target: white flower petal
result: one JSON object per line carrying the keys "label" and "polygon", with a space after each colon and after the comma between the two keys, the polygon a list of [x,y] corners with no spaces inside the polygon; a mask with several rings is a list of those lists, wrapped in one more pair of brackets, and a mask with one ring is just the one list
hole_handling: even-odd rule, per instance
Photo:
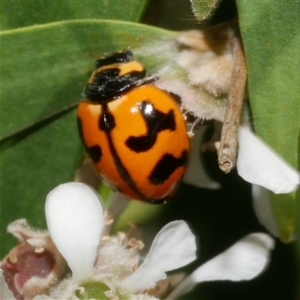
{"label": "white flower petal", "polygon": [[203,166],[200,155],[200,147],[202,139],[206,129],[206,126],[202,126],[197,130],[195,130],[195,134],[191,140],[191,151],[189,164],[185,176],[183,177],[183,181],[194,186],[202,188],[216,189],[220,188],[220,183],[216,182],[209,178]]}
{"label": "white flower petal", "polygon": [[48,228],[52,239],[56,246],[67,262],[72,271],[74,279],[78,279],[83,278],[91,275],[93,271],[93,266],[96,255],[97,248],[99,243],[103,224],[103,211],[97,194],[88,186],[84,184],[75,182],[60,185],[50,192],[47,197],[46,202],[45,209]]}
{"label": "white flower petal", "polygon": [[240,176],[248,182],[262,186],[272,191],[277,194],[293,192],[300,183],[300,174],[288,164],[264,143],[250,131],[244,127],[239,127],[239,152],[237,162],[237,169]]}
{"label": "white flower petal", "polygon": [[214,258],[202,265],[189,276],[173,291],[169,297],[169,299],[174,299],[180,295],[189,291],[198,283],[206,281],[227,280],[234,281],[249,280],[257,276],[267,267],[269,260],[269,253],[274,247],[274,240],[269,235],[261,233],[257,233],[253,234],[250,234],[245,237],[228,249]]}
{"label": "white flower petal", "polygon": [[242,239],[225,251],[203,265],[195,271],[192,275],[195,281],[199,282],[203,281],[222,280],[240,281],[241,280],[249,280],[255,277],[265,269],[269,261],[269,253],[274,247],[274,240],[269,235],[261,233],[255,233],[248,235]]}
{"label": "white flower petal", "polygon": [[144,261],[135,272],[123,280],[123,286],[128,289],[133,293],[141,291],[154,285],[158,281],[165,278],[166,276],[165,272],[179,268],[188,264],[196,258],[196,244],[195,237],[187,225],[184,221],[175,221],[166,225],[156,236],[152,244],[151,248]]}
{"label": "white flower petal", "polygon": [[12,292],[10,291],[6,282],[3,274],[3,270],[1,268],[0,271],[0,299],[3,300],[12,300],[16,299]]}

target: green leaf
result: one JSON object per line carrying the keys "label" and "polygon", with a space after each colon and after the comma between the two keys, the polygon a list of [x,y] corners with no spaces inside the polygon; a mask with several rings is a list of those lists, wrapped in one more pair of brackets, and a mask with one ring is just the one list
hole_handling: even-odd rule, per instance
{"label": "green leaf", "polygon": [[95,58],[106,52],[111,52],[130,47],[137,47],[144,44],[152,43],[159,38],[168,37],[173,37],[174,33],[148,26],[144,26],[133,23],[110,21],[68,21],[30,27],[3,32],[0,36],[0,41],[2,46],[1,75],[1,95],[0,128],[2,140],[0,144],[1,156],[1,178],[0,182],[1,198],[1,244],[3,255],[14,244],[5,232],[7,224],[18,218],[27,218],[30,224],[39,227],[45,227],[44,204],[46,194],[58,184],[73,180],[75,171],[83,156],[83,150],[78,137],[74,107],[79,100],[81,92],[89,75],[93,71]]}
{"label": "green leaf", "polygon": [[5,30],[34,25],[66,20],[91,19],[108,19],[134,21],[138,21],[148,0],[130,1],[115,0],[113,1],[100,0],[96,1],[78,1],[62,0],[58,1],[38,0],[32,1],[0,1],[1,21],[0,26],[1,30]]}
{"label": "green leaf", "polygon": [[191,0],[192,9],[194,14],[198,21],[202,21],[208,18],[216,8],[219,2],[219,0]]}
{"label": "green leaf", "polygon": [[[300,46],[300,3],[296,1],[257,1],[237,0],[241,32],[245,49],[248,68],[248,77],[249,93],[254,124],[256,132],[288,162],[295,168],[299,168],[299,142],[300,124],[299,120],[300,100],[299,72],[300,68],[299,52]],[[295,229],[297,217],[296,202],[300,200],[295,193],[290,195],[271,195],[273,209],[281,235],[282,241],[288,241]]]}

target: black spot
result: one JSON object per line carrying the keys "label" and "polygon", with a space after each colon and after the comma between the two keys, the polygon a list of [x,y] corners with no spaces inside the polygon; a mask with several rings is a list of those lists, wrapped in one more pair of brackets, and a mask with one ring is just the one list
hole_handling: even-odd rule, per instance
{"label": "black spot", "polygon": [[188,160],[188,151],[184,150],[179,158],[177,158],[172,155],[167,153],[163,155],[159,161],[157,163],[151,172],[151,173],[148,178],[151,183],[155,185],[158,185],[164,183],[178,167],[180,167],[186,165]]}
{"label": "black spot", "polygon": [[103,109],[102,113],[99,118],[98,122],[98,126],[101,131],[109,132],[113,130],[115,127],[116,126],[115,121],[113,114],[111,114],[106,105],[103,105]]}
{"label": "black spot", "polygon": [[122,63],[129,62],[133,60],[133,56],[132,52],[128,50],[126,50],[119,52],[115,52],[99,58],[96,62],[95,64],[96,68],[101,68],[99,67],[106,66],[112,64]]}
{"label": "black spot", "polygon": [[156,141],[158,133],[161,131],[166,130],[174,131],[176,128],[175,118],[174,111],[171,109],[168,113],[164,113],[156,109],[151,102],[147,101],[142,101],[139,105],[141,114],[146,124],[147,129],[146,133],[140,136],[130,136],[125,142],[128,147],[133,151],[138,153],[147,151],[152,148]]}
{"label": "black spot", "polygon": [[100,146],[98,145],[97,145],[87,148],[86,149],[94,163],[98,163],[100,160],[102,156],[102,151]]}

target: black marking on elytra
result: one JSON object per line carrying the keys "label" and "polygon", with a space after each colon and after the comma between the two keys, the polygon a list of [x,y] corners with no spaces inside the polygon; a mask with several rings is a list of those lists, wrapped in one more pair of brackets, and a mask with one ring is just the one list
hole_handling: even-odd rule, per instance
{"label": "black marking on elytra", "polygon": [[93,78],[92,83],[86,85],[82,94],[83,97],[93,102],[97,103],[102,104],[112,101],[118,97],[125,92],[128,91],[138,85],[141,80],[145,77],[145,70],[139,71],[133,71],[124,75],[120,76],[118,67],[113,69],[109,69],[103,70],[95,74]]}
{"label": "black marking on elytra", "polygon": [[[134,182],[125,166],[123,164],[119,156],[113,143],[112,137],[111,134],[111,130],[107,129],[104,129],[106,135],[109,148],[109,149],[114,161],[114,165],[115,165],[121,177],[132,190],[143,200],[149,202],[153,201],[153,199],[148,199],[139,189],[135,182]],[[110,111],[109,110],[107,105],[103,105],[103,111],[101,115],[99,120],[99,124],[106,123],[100,119],[106,119],[106,116],[108,116],[112,115]],[[101,128],[108,128],[106,127],[100,127],[101,130],[104,130]]]}
{"label": "black marking on elytra", "polygon": [[154,105],[149,101],[146,100],[139,103],[140,112],[146,124],[147,129],[146,133],[140,136],[130,136],[125,142],[127,146],[133,151],[137,153],[147,151],[151,149],[155,143],[158,135],[160,131],[167,130],[174,131],[176,128],[175,115],[172,109],[168,112],[164,113],[154,107]]}
{"label": "black marking on elytra", "polygon": [[98,145],[94,145],[94,146],[86,148],[91,158],[94,163],[98,163],[100,160],[102,156],[102,151],[100,146]]}
{"label": "black marking on elytra", "polygon": [[102,131],[108,132],[112,131],[115,127],[116,126],[115,119],[112,113],[107,109],[107,105],[103,105],[102,113],[101,114],[98,120],[98,128]]}
{"label": "black marking on elytra", "polygon": [[168,153],[164,154],[161,158],[156,164],[148,177],[148,179],[151,183],[155,185],[159,185],[165,182],[172,174],[177,168],[181,167],[186,165],[188,161],[188,150],[183,150],[179,158],[174,157],[173,155]]}
{"label": "black marking on elytra", "polygon": [[131,51],[128,50],[124,50],[120,52],[115,52],[99,58],[96,62],[95,65],[96,69],[100,68],[101,67],[109,65],[114,64],[129,62],[133,60],[133,55]]}

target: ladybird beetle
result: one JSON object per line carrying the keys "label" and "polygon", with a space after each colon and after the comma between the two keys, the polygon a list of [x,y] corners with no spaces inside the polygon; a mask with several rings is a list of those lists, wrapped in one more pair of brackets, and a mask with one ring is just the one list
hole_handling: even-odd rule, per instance
{"label": "ladybird beetle", "polygon": [[112,53],[97,60],[95,69],[88,81],[83,92],[83,98],[79,104],[77,114],[79,134],[86,149],[93,162],[95,169],[103,180],[112,188],[129,198],[154,203],[161,203],[173,194],[185,172],[190,150],[190,143],[184,118],[173,96],[151,84],[158,78],[153,77],[147,78],[143,65],[133,59],[132,51],[125,50],[120,52]]}

